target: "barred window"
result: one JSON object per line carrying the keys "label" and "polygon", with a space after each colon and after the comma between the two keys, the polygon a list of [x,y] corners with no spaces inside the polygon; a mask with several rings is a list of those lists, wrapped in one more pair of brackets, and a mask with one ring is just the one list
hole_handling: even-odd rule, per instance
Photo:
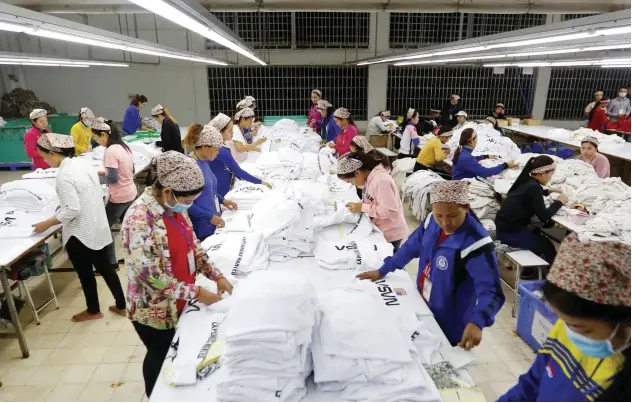
{"label": "barred window", "polygon": [[296,47],[300,49],[311,48],[368,48],[369,40],[369,32],[370,14],[358,12],[297,12],[295,15],[296,31]]}
{"label": "barred window", "polygon": [[562,17],[562,21],[565,21],[577,19],[592,16],[597,14],[563,14]]}
{"label": "barred window", "polygon": [[518,117],[528,117],[531,113],[536,80],[536,71],[531,75],[523,75],[521,68],[507,68],[503,75],[495,75],[492,68],[476,67],[456,67],[443,66],[439,67],[389,66],[387,90],[387,107],[394,113],[404,116],[408,108],[414,108],[420,111],[421,115],[427,114],[430,109],[441,109],[453,93],[461,96],[461,101],[470,119],[485,118],[492,113],[495,105],[500,102],[504,104],[507,116]]}
{"label": "barred window", "polygon": [[310,96],[313,89],[321,90],[323,97],[336,107],[344,107],[348,109],[355,120],[365,120],[367,116],[367,103],[368,71],[367,67],[349,66],[246,66],[242,67],[208,67],[208,76],[211,117],[220,112],[230,115],[234,113],[236,103],[247,95],[254,96],[257,100],[257,113],[258,117],[269,116],[307,115],[311,104]]}
{"label": "barred window", "polygon": [[436,44],[452,42],[462,39],[459,35],[460,31],[460,25],[461,13],[390,13],[390,23],[389,42],[391,48],[414,48]]}
{"label": "barred window", "polygon": [[533,27],[546,24],[546,14],[481,14],[477,13],[467,15],[469,19],[472,19],[472,38],[478,37],[506,32]]}
{"label": "barred window", "polygon": [[[217,12],[213,14],[230,29],[238,35],[246,42],[253,47],[257,49],[267,48],[278,49],[290,49],[292,45],[292,13],[288,12]],[[208,40],[207,41],[207,49],[224,49],[224,47]]]}
{"label": "barred window", "polygon": [[552,67],[551,76],[547,97],[547,102],[545,112],[545,119],[566,120],[583,120],[584,108],[593,100],[595,91],[603,91],[605,99],[611,99],[617,96],[618,90],[622,86],[630,88],[631,73],[629,68],[605,68],[593,67],[589,68],[559,67]]}

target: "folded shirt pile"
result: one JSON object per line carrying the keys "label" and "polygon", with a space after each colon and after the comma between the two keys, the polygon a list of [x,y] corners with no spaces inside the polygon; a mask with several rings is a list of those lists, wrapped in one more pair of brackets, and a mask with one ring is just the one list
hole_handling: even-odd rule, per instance
{"label": "folded shirt pile", "polygon": [[263,173],[266,178],[271,179],[291,180],[298,179],[300,174],[303,155],[294,151],[282,147],[279,151],[273,151],[261,154],[257,159],[257,168]]}
{"label": "folded shirt pile", "polygon": [[288,135],[288,133],[285,134],[281,142],[281,147],[286,147],[300,153],[319,153],[322,138],[311,130],[309,127],[309,131],[301,131]]}
{"label": "folded shirt pile", "polygon": [[421,220],[425,219],[429,211],[429,185],[434,182],[441,181],[445,181],[439,175],[433,172],[424,170],[420,170],[407,177],[402,188],[403,200],[408,201],[410,209],[417,218]]}
{"label": "folded shirt pile", "polygon": [[45,169],[39,168],[34,171],[23,175],[22,176],[23,179],[38,179],[55,178],[57,175],[58,169],[56,168],[51,168]]}
{"label": "folded shirt pile", "polygon": [[269,256],[268,248],[261,233],[255,231],[251,232],[229,232],[217,233],[207,238],[202,242],[202,246],[207,253],[210,263],[217,268],[227,277],[243,277],[255,271],[267,269]]}
{"label": "folded shirt pile", "polygon": [[326,174],[335,173],[337,168],[337,159],[335,155],[335,149],[328,147],[324,147],[319,150],[318,157],[321,174]]}
{"label": "folded shirt pile", "polygon": [[47,211],[52,206],[54,208],[60,203],[54,187],[42,181],[23,180],[10,181],[0,186],[0,208],[19,209],[28,212],[36,212]]}
{"label": "folded shirt pile", "polygon": [[313,366],[309,347],[311,343],[313,330],[319,321],[318,301],[314,287],[306,281],[297,278],[285,271],[255,272],[235,288],[231,300],[231,306],[225,321],[225,351],[221,359],[223,378],[217,385],[217,401],[300,401],[306,394],[305,380],[312,370]]}
{"label": "folded shirt pile", "polygon": [[335,175],[325,174],[320,176],[316,182],[325,184],[329,187],[330,195],[331,200],[338,201],[355,201],[359,200],[357,194],[356,189],[353,185],[343,181]]}
{"label": "folded shirt pile", "polygon": [[319,161],[319,154],[313,153],[303,153],[303,159],[301,165],[301,170],[298,179],[303,180],[316,181],[318,177],[322,174]]}
{"label": "folded shirt pile", "polygon": [[393,246],[389,243],[385,242],[374,242],[368,239],[358,239],[341,242],[328,241],[321,238],[316,244],[314,254],[319,267],[331,270],[353,270],[357,273],[380,269],[385,259],[393,254]]}
{"label": "folded shirt pile", "polygon": [[312,353],[314,364],[314,380],[321,391],[334,392],[343,400],[358,401],[440,401],[439,393],[422,365],[422,360],[412,340],[413,331],[403,328],[401,320],[387,313],[385,308],[373,298],[369,289],[372,285],[367,282],[360,282],[338,287],[319,295],[319,307],[321,314],[321,322],[314,334]]}
{"label": "folded shirt pile", "polygon": [[38,212],[28,212],[22,209],[11,208],[7,207],[0,207],[0,239],[17,238],[23,238],[35,235],[33,225],[48,219],[54,213],[54,209],[52,208]]}
{"label": "folded shirt pile", "polygon": [[490,185],[477,179],[463,179],[470,183],[468,190],[469,195],[470,207],[479,219],[479,220],[486,219],[494,220],[500,208],[500,203],[496,200],[494,188]]}
{"label": "folded shirt pile", "polygon": [[404,158],[396,160],[393,164],[393,170],[391,171],[391,175],[396,183],[398,188],[401,189],[403,185],[406,178],[407,173],[413,172],[414,166],[416,162],[414,158]]}
{"label": "folded shirt pile", "polygon": [[244,182],[237,186],[236,186],[225,195],[225,199],[233,201],[237,204],[239,209],[248,210],[252,210],[254,206],[268,194],[270,193],[270,189],[264,185],[258,185]]}

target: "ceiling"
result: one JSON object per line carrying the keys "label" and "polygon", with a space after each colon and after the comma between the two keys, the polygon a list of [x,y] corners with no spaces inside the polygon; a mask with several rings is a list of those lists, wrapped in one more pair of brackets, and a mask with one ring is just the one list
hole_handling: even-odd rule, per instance
{"label": "ceiling", "polygon": [[[199,0],[200,4],[212,11],[384,11],[407,12],[469,12],[492,13],[572,13],[611,12],[630,8],[630,0],[557,0],[553,1],[535,0],[316,0]],[[125,13],[146,11],[125,0],[2,0],[6,3],[48,13]]]}

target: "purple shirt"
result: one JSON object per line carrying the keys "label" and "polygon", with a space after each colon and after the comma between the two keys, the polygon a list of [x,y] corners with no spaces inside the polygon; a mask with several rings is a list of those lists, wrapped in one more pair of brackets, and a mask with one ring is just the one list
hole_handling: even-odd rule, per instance
{"label": "purple shirt", "polygon": [[317,105],[312,105],[312,106],[309,111],[308,118],[308,125],[312,122],[314,122],[312,126],[317,133],[320,129],[320,127],[322,116],[320,112],[317,108]]}

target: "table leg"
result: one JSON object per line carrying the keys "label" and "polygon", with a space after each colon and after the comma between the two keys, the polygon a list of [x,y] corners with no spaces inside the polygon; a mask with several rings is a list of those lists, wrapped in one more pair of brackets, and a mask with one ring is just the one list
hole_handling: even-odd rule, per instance
{"label": "table leg", "polygon": [[514,299],[512,307],[512,318],[516,318],[517,306],[517,301],[519,293],[519,288],[518,290],[521,273],[521,271],[522,267],[518,264],[516,262],[516,275],[514,287]]}
{"label": "table leg", "polygon": [[4,268],[0,268],[0,280],[5,296],[5,302],[7,303],[11,318],[18,340],[22,353],[23,358],[28,358],[30,354],[29,353],[24,334],[21,325],[9,283],[8,279],[7,272]]}

